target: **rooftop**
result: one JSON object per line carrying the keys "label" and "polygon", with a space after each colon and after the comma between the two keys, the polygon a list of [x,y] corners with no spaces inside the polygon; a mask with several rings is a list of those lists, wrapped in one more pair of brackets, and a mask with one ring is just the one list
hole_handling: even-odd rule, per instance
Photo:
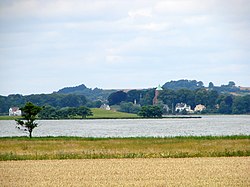
{"label": "rooftop", "polygon": [[161,86],[159,84],[157,88],[155,89],[159,91],[162,90],[163,90]]}

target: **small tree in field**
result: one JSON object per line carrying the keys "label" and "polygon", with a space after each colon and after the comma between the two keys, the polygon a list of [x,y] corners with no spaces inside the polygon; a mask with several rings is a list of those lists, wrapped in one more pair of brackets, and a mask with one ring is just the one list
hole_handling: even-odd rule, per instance
{"label": "small tree in field", "polygon": [[17,124],[25,128],[29,133],[29,137],[31,138],[32,136],[32,132],[35,127],[37,127],[38,124],[35,122],[37,114],[42,110],[42,108],[33,104],[34,103],[29,102],[23,107],[19,109],[22,111],[22,119],[18,119],[16,120]]}

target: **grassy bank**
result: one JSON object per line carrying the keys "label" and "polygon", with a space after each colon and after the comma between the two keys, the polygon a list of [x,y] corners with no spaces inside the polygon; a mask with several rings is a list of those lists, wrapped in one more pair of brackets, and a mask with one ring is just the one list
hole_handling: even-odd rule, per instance
{"label": "grassy bank", "polygon": [[30,139],[25,137],[3,138],[0,138],[0,160],[32,160],[55,159],[83,159],[116,158],[174,158],[197,157],[213,157],[246,156],[250,156],[250,136],[237,136],[215,137],[206,136],[208,137],[186,137],[164,138],[90,138],[68,137],[48,137],[34,138]]}
{"label": "grassy bank", "polygon": [[0,116],[0,120],[14,120],[22,117],[16,116]]}
{"label": "grassy bank", "polygon": [[91,119],[130,119],[139,118],[139,116],[135,114],[133,114],[121,112],[109,110],[107,110],[96,108],[92,108],[91,111],[93,112],[93,116],[89,116],[86,118]]}

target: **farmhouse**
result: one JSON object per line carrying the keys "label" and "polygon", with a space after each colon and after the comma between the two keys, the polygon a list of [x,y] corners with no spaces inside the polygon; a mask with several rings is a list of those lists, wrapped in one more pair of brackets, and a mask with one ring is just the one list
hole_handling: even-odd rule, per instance
{"label": "farmhouse", "polygon": [[189,113],[193,113],[193,110],[191,108],[191,106],[190,106],[185,103],[177,103],[175,109],[176,112],[181,112],[185,110]]}
{"label": "farmhouse", "polygon": [[196,105],[196,107],[194,109],[195,112],[200,112],[206,109],[207,108],[203,105],[199,104],[200,105]]}
{"label": "farmhouse", "polygon": [[21,110],[17,107],[11,107],[9,110],[9,116],[21,116]]}
{"label": "farmhouse", "polygon": [[106,104],[103,104],[103,106],[102,104],[100,108],[106,110],[111,110],[110,106]]}

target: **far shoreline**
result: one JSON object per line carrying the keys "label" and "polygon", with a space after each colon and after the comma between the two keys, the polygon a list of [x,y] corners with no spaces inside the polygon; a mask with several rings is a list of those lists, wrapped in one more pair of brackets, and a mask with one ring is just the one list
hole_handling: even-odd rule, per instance
{"label": "far shoreline", "polygon": [[[36,120],[94,120],[105,119],[103,120],[108,119],[200,119],[203,117],[201,116],[164,116],[160,118],[151,118],[135,117],[95,117],[79,118],[72,118],[56,119],[39,119],[39,118]],[[3,120],[15,120],[21,118],[21,115],[20,117],[12,116],[0,116],[0,121]]]}

